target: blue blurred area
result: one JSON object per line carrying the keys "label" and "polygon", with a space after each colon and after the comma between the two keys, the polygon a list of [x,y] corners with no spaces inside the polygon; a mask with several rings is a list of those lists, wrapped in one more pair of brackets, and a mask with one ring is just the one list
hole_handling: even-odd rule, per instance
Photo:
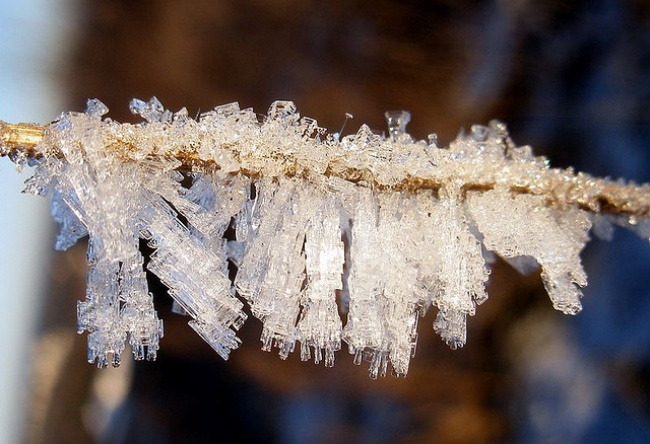
{"label": "blue blurred area", "polygon": [[[522,140],[537,140],[536,145],[553,147],[548,154],[555,160],[558,149],[561,163],[576,165],[577,169],[597,175],[646,182],[650,181],[650,10],[643,2],[600,0],[583,3],[572,16],[556,23],[547,33],[529,36],[535,42],[528,57],[544,68],[542,76],[533,76],[533,99],[519,122],[523,125]],[[563,393],[553,393],[542,377],[531,377],[524,403],[529,405],[537,403],[554,416],[548,421],[555,426],[549,431],[536,426],[531,414],[521,425],[519,436],[523,442],[650,442],[650,382],[647,375],[650,362],[650,250],[648,242],[625,230],[618,229],[613,242],[592,241],[583,255],[589,282],[583,302],[583,313],[565,322],[573,333],[566,338],[577,361],[565,364],[572,370],[562,381],[549,377],[555,390],[574,391],[579,373],[591,382],[587,385],[589,405],[578,421],[572,422],[563,403],[570,402]]]}

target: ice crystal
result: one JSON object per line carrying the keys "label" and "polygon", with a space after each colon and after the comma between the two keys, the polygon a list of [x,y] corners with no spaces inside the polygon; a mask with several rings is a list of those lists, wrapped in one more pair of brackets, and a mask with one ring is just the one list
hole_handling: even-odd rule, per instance
{"label": "ice crystal", "polygon": [[555,308],[569,314],[575,314],[581,310],[580,299],[582,295],[579,288],[586,285],[586,276],[581,266],[579,254],[588,239],[587,233],[592,225],[585,211],[573,208],[561,211],[543,206],[543,197],[526,195],[511,196],[507,190],[496,189],[491,191],[471,195],[468,200],[469,208],[484,238],[484,245],[506,259],[518,258],[523,256],[535,259],[542,269],[542,279]]}
{"label": "ice crystal", "polygon": [[[118,365],[127,343],[136,359],[154,359],[164,332],[147,285],[146,272],[154,273],[167,287],[177,310],[190,316],[189,325],[225,359],[241,343],[236,333],[246,319],[244,302],[262,323],[262,349],[277,348],[283,360],[299,345],[301,359],[331,366],[344,341],[355,362],[368,361],[372,378],[388,372],[405,376],[416,348],[418,319],[433,305],[439,309],[433,328],[452,349],[465,345],[467,320],[487,298],[485,286],[490,273],[484,259],[494,252],[524,272],[537,264],[554,307],[572,315],[580,310],[580,290],[587,282],[579,257],[593,223],[596,234],[611,236],[611,224],[624,225],[649,238],[649,220],[622,216],[588,216],[587,210],[598,209],[603,201],[599,192],[612,184],[572,172],[549,169],[546,159],[534,157],[529,147],[515,147],[503,124],[475,125],[446,148],[439,148],[436,135],[430,135],[427,142],[414,140],[405,131],[411,115],[404,111],[387,112],[388,138],[364,125],[353,135],[327,135],[314,119],[301,117],[292,101],[274,101],[264,119],[234,103],[219,106],[193,120],[184,108],[173,114],[155,98],[146,102],[134,98],[129,109],[145,121],[132,126],[101,118],[109,110],[98,99],[89,100],[86,113],[65,113],[50,127],[38,150],[44,154],[26,188],[31,193],[51,196],[53,218],[62,225],[55,247],[63,250],[88,235],[88,278],[86,299],[78,304],[79,332],[88,332],[88,359],[99,366]],[[152,250],[146,268],[140,246],[144,240]],[[647,205],[647,195],[639,193],[634,204]],[[234,282],[229,278],[233,265],[237,270]]]}

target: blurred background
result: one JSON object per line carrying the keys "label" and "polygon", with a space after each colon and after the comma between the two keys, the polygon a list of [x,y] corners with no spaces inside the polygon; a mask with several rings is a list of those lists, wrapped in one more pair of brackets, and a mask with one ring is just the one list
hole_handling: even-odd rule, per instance
{"label": "blurred background", "polygon": [[[225,363],[187,327],[187,319],[171,313],[166,290],[152,279],[157,305],[166,330],[157,362],[126,362],[120,369],[97,370],[85,362],[86,337],[76,335],[75,303],[84,298],[85,245],[79,245],[64,253],[52,253],[55,229],[48,218],[46,201],[18,194],[26,174],[17,175],[7,160],[0,162],[2,285],[0,289],[0,443],[173,443],[242,442],[315,443],[650,442],[650,249],[647,242],[619,229],[613,242],[592,241],[582,255],[590,280],[581,314],[572,318],[553,311],[537,273],[522,277],[502,261],[493,265],[489,299],[469,321],[468,345],[452,352],[432,332],[433,312],[421,320],[418,350],[406,379],[369,380],[366,368],[354,366],[345,350],[338,353],[335,368],[325,369],[292,357],[286,362],[259,350],[260,323],[251,318],[241,333],[245,344]],[[535,1],[525,0],[370,1],[250,0],[196,1],[95,0],[0,0],[0,119],[48,123],[64,110],[83,110],[87,97],[97,97],[108,105],[115,120],[134,120],[128,112],[128,100],[156,96],[172,111],[186,106],[192,115],[235,100],[263,114],[274,99],[292,99],[301,111],[335,133],[352,113],[344,133],[354,133],[362,122],[382,131],[384,110],[405,108],[414,116],[408,130],[419,139],[434,131],[445,146],[461,128],[496,118],[507,122],[514,140],[550,157],[552,166],[576,168],[596,175],[650,182],[650,3],[644,0]]]}

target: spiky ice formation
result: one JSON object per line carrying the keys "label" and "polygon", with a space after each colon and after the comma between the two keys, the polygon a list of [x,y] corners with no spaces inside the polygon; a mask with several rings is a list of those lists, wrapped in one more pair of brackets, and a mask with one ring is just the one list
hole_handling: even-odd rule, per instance
{"label": "spiky ice formation", "polygon": [[[134,126],[101,118],[108,110],[99,100],[89,100],[87,113],[66,113],[51,125],[34,152],[39,154],[38,167],[26,190],[51,197],[53,217],[62,225],[56,247],[63,250],[89,234],[87,299],[78,305],[79,331],[88,331],[89,359],[101,366],[118,363],[128,341],[136,359],[154,359],[164,330],[155,312],[139,247],[144,239],[153,250],[146,268],[166,285],[179,310],[191,316],[190,326],[225,359],[241,343],[235,333],[245,320],[244,301],[262,322],[262,349],[277,347],[283,359],[300,343],[300,357],[331,365],[344,340],[355,362],[370,361],[370,376],[384,375],[390,367],[396,375],[405,375],[416,346],[418,318],[433,304],[439,310],[433,327],[453,349],[465,345],[467,319],[487,297],[485,286],[490,272],[483,260],[483,248],[494,252],[515,265],[532,262],[541,265],[542,278],[556,309],[575,314],[580,308],[579,288],[587,283],[579,258],[593,220],[598,232],[608,234],[612,223],[629,226],[648,237],[648,187],[630,187],[550,168],[545,159],[532,156],[529,147],[515,147],[502,124],[476,125],[445,148],[439,148],[433,135],[428,142],[414,141],[404,130],[411,116],[404,112],[388,112],[389,137],[374,133],[365,124],[351,136],[327,135],[315,120],[299,116],[292,102],[275,101],[262,121],[250,110],[241,110],[237,104],[222,105],[192,120],[185,109],[172,114],[155,98],[147,102],[135,99],[129,108],[145,121]],[[588,218],[588,211],[600,211],[603,205],[617,209],[617,214]],[[234,283],[229,278],[229,262],[238,268]],[[625,215],[630,208],[638,210],[633,220]]]}

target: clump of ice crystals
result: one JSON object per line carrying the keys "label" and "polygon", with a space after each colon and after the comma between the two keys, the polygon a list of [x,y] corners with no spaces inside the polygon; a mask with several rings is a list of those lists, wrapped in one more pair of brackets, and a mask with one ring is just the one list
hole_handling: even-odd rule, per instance
{"label": "clump of ice crystals", "polygon": [[[462,134],[447,148],[439,148],[434,134],[428,142],[414,140],[404,131],[411,115],[403,111],[387,112],[388,138],[363,125],[357,133],[341,138],[327,134],[314,119],[301,117],[292,101],[274,101],[264,119],[234,103],[221,106],[192,120],[185,109],[172,113],[154,98],[147,102],[135,98],[129,108],[145,122],[131,126],[102,118],[108,110],[98,99],[89,100],[86,113],[66,113],[50,126],[39,149],[44,154],[26,190],[51,197],[53,218],[62,226],[55,246],[62,251],[89,235],[87,296],[78,306],[79,332],[88,332],[88,360],[100,366],[117,365],[128,342],[135,359],[155,359],[163,333],[146,280],[146,271],[155,274],[168,288],[177,310],[190,316],[189,325],[225,359],[241,343],[235,333],[245,320],[244,301],[262,322],[262,349],[276,348],[284,359],[300,344],[300,358],[331,366],[344,341],[355,362],[369,361],[371,377],[386,374],[389,366],[396,375],[405,375],[416,347],[418,319],[433,305],[439,309],[433,327],[453,349],[465,345],[467,319],[487,297],[485,285],[490,273],[483,259],[489,249],[522,270],[537,264],[554,306],[565,313],[577,314],[586,279],[579,257],[593,222],[598,233],[611,236],[611,224],[626,225],[648,238],[648,222],[619,216],[590,218],[585,210],[599,207],[598,198],[569,171],[551,170],[544,159],[533,157],[529,147],[514,147],[502,123],[472,126],[470,134]],[[139,246],[144,240],[153,251],[145,268]],[[548,206],[542,193],[550,189],[559,203]],[[233,265],[237,270],[234,282],[228,277]]]}

